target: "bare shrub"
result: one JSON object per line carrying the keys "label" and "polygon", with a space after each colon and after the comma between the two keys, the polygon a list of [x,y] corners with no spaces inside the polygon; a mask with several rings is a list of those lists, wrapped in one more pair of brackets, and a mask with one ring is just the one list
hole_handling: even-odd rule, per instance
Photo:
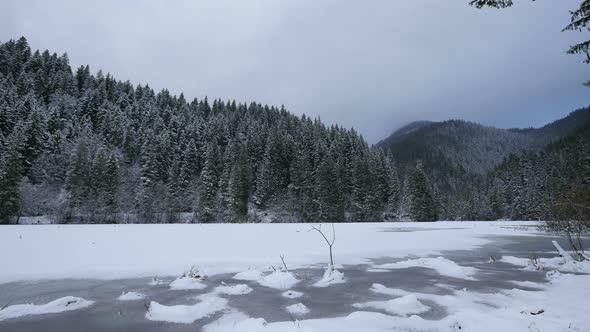
{"label": "bare shrub", "polygon": [[575,253],[577,259],[581,261],[590,259],[585,253],[584,243],[583,245],[582,237],[590,232],[590,186],[583,185],[574,188],[559,197],[553,206],[551,215],[545,225],[548,230],[557,232],[565,235],[572,249]]}

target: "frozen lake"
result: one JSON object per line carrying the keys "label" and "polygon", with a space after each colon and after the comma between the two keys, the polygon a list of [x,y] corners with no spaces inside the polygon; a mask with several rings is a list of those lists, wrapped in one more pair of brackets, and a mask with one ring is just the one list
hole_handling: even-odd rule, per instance
{"label": "frozen lake", "polygon": [[[466,249],[441,250],[435,253],[411,255],[380,255],[364,258],[363,262],[338,265],[337,269],[345,275],[345,282],[322,288],[312,286],[323,276],[325,263],[309,261],[290,270],[300,281],[289,289],[303,295],[293,300],[280,295],[286,290],[262,286],[257,280],[246,281],[233,279],[234,273],[215,273],[202,282],[204,289],[172,290],[168,284],[181,274],[158,275],[163,284],[150,286],[151,277],[115,278],[69,278],[11,281],[0,284],[0,306],[28,303],[43,304],[68,295],[94,301],[92,305],[76,310],[52,314],[36,315],[0,320],[0,331],[190,331],[211,330],[218,320],[229,312],[237,312],[248,317],[263,318],[267,324],[302,320],[344,317],[360,310],[353,304],[389,301],[393,296],[371,290],[372,285],[376,284],[414,294],[433,294],[434,300],[427,296],[418,299],[428,309],[415,314],[427,321],[442,321],[451,314],[444,301],[437,301],[437,296],[443,299],[463,290],[477,294],[493,294],[514,289],[542,292],[538,286],[547,283],[546,270],[525,270],[520,266],[499,261],[502,256],[511,256],[529,259],[533,254],[539,257],[556,257],[555,250],[550,242],[556,238],[536,234],[536,229],[519,224],[501,228],[515,234],[475,235],[482,243]],[[227,301],[224,308],[188,324],[146,320],[147,307],[152,300],[165,306],[192,305],[198,302],[197,296],[210,294],[215,287],[223,285],[245,284],[252,290],[248,293],[237,295],[217,294]],[[367,225],[374,228],[377,237],[388,236],[394,241],[408,234],[415,235],[436,232],[452,237],[465,230],[473,228],[471,224],[449,226],[443,222],[431,227],[393,224]],[[411,261],[419,257],[441,257],[461,267],[473,268],[473,274],[463,276],[447,269],[439,270],[428,265],[388,269],[391,263]],[[337,238],[335,249],[337,264],[340,250],[349,236],[337,224]],[[310,312],[298,316],[288,313],[284,308],[297,303],[303,304]],[[141,293],[146,298],[123,302],[117,298],[123,293],[131,291]],[[386,309],[363,307],[362,312],[388,313]],[[375,252],[374,243],[368,242],[366,252]],[[428,252],[434,250],[429,243],[424,245]],[[305,225],[284,225],[291,228]],[[497,260],[491,263],[490,256]],[[67,261],[62,267],[67,270]]]}

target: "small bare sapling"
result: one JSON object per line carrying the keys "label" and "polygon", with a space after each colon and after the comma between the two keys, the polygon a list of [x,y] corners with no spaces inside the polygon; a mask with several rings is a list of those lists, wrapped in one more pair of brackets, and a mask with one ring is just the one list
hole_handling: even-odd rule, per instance
{"label": "small bare sapling", "polygon": [[334,269],[333,251],[333,247],[336,237],[334,224],[333,223],[331,224],[332,228],[332,238],[330,241],[327,237],[322,230],[322,223],[321,225],[320,223],[318,227],[312,225],[310,231],[314,230],[318,232],[323,238],[327,244],[329,249],[329,253],[330,261],[328,268],[330,272],[331,273]]}

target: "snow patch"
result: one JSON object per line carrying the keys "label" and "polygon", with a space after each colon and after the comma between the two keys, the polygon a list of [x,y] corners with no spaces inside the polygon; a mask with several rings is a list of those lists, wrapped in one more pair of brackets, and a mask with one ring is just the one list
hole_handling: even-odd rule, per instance
{"label": "snow patch", "polygon": [[141,293],[132,291],[128,292],[123,292],[121,296],[118,297],[118,300],[123,301],[133,301],[143,299],[145,298],[145,295]]}
{"label": "snow patch", "polygon": [[345,282],[344,275],[340,272],[331,268],[327,268],[322,278],[322,279],[317,282],[312,286],[317,287],[327,287],[334,284],[338,284],[343,283]]}
{"label": "snow patch", "polygon": [[380,310],[383,310],[388,313],[400,316],[405,316],[422,313],[428,311],[429,307],[424,305],[418,300],[417,296],[413,294],[409,294],[399,298],[394,299],[387,301],[376,301],[363,303],[359,303],[353,304],[354,307],[362,309],[364,308],[368,308]]}
{"label": "snow patch", "polygon": [[537,289],[544,289],[545,287],[544,285],[537,283],[529,281],[509,281],[512,283],[518,286],[523,287]]}
{"label": "snow patch", "polygon": [[566,259],[564,257],[540,258],[531,259],[512,256],[503,256],[500,260],[501,262],[522,267],[523,269],[528,271],[541,270],[558,270],[563,272],[584,273],[590,273],[590,261],[584,261],[580,262]]}
{"label": "snow patch", "polygon": [[443,257],[438,257],[434,258],[425,258],[411,259],[394,263],[391,263],[373,266],[373,268],[380,269],[403,269],[413,267],[420,267],[434,269],[440,274],[445,276],[470,280],[474,280],[473,275],[477,272],[477,268],[461,266],[454,262]]}
{"label": "snow patch", "polygon": [[251,269],[246,271],[240,272],[233,276],[233,279],[247,281],[257,281],[263,278],[263,273],[260,271]]}
{"label": "snow patch", "polygon": [[310,311],[305,305],[301,303],[297,303],[297,304],[290,305],[285,308],[287,312],[293,315],[297,316],[301,316],[306,314],[310,312]]}
{"label": "snow patch", "polygon": [[401,297],[410,294],[404,290],[388,288],[381,284],[374,283],[371,287],[370,290],[376,293],[395,296]]}
{"label": "snow patch", "polygon": [[149,304],[149,309],[145,316],[148,320],[157,321],[162,321],[175,323],[190,324],[198,320],[209,316],[225,309],[228,301],[222,298],[214,296],[209,296],[207,297],[203,297],[202,301],[193,305],[180,305],[166,306],[153,301]]}
{"label": "snow patch", "polygon": [[[400,289],[391,289],[379,284],[373,285],[372,290],[394,295],[400,293],[430,300],[444,306],[449,315],[439,320],[428,320],[415,315],[407,316],[393,316],[375,312],[359,311],[344,317],[298,320],[295,324],[291,321],[267,323],[263,318],[251,318],[241,313],[231,313],[205,326],[204,332],[224,332],[228,331],[249,332],[282,332],[289,331],[322,332],[327,331],[350,332],[366,331],[375,332],[408,331],[446,331],[450,332],[465,331],[490,332],[504,331],[508,332],[525,331],[538,332],[543,331],[586,331],[590,323],[590,316],[587,312],[590,302],[590,275],[571,275],[552,271],[547,274],[549,282],[543,291],[527,291],[515,289],[494,293],[477,293],[461,290],[449,295],[410,293]],[[413,299],[408,303],[416,305]]]}
{"label": "snow patch", "polygon": [[55,300],[46,304],[39,305],[31,304],[22,304],[12,305],[0,310],[0,321],[24,316],[49,314],[70,311],[81,309],[91,305],[95,302],[81,298],[71,296],[67,296]]}
{"label": "snow patch", "polygon": [[244,295],[249,293],[253,291],[248,285],[244,284],[239,284],[235,285],[225,285],[219,286],[214,289],[214,291],[221,294],[230,295]]}
{"label": "snow patch", "polygon": [[270,274],[265,276],[258,281],[259,284],[266,287],[280,289],[288,289],[292,287],[300,281],[290,272],[281,271],[277,270]]}

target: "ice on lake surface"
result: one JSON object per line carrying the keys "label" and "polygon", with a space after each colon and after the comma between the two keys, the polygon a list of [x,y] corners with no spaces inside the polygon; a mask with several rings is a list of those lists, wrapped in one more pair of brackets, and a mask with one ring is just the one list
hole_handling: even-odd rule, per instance
{"label": "ice on lake surface", "polygon": [[[92,305],[63,312],[2,319],[0,313],[0,331],[83,331],[282,331],[292,329],[295,322],[310,331],[344,331],[362,326],[371,327],[376,331],[388,331],[394,326],[407,329],[411,327],[454,332],[461,325],[463,331],[485,331],[481,325],[478,330],[473,323],[483,311],[492,323],[497,320],[505,322],[506,331],[516,330],[523,324],[537,326],[541,331],[556,330],[565,323],[576,327],[588,322],[588,318],[572,312],[560,322],[555,319],[554,306],[542,298],[545,292],[577,281],[566,275],[548,275],[548,271],[527,270],[518,265],[502,262],[502,256],[529,258],[534,251],[540,257],[556,257],[550,237],[518,233],[511,236],[504,234],[481,235],[485,241],[471,248],[405,255],[383,255],[386,250],[355,264],[341,264],[336,268],[345,276],[345,282],[320,288],[314,286],[324,275],[326,265],[319,261],[290,268],[289,272],[299,280],[287,289],[298,297],[283,296],[287,290],[263,285],[257,280],[235,280],[236,273],[215,273],[200,282],[205,286],[197,289],[170,290],[170,285],[183,271],[175,275],[158,275],[159,283],[152,283],[152,277],[97,279],[64,278],[47,280],[28,279],[0,284],[0,306],[29,303],[45,304],[67,296],[93,301]],[[144,299],[120,302],[119,297],[126,292],[136,292],[143,295]],[[446,265],[470,268],[467,275],[445,273]],[[273,268],[253,265],[249,271],[259,271],[262,276],[273,274]],[[374,266],[397,267],[373,273]],[[567,298],[569,287],[563,286],[564,301],[575,302]],[[498,310],[498,306],[510,304],[511,311]],[[406,262],[436,262],[435,266]],[[151,309],[157,319],[146,318]],[[455,330],[439,328],[456,324]],[[335,257],[338,263],[338,243],[335,247]],[[445,234],[457,231],[445,228]],[[350,240],[344,234],[343,244]]]}

